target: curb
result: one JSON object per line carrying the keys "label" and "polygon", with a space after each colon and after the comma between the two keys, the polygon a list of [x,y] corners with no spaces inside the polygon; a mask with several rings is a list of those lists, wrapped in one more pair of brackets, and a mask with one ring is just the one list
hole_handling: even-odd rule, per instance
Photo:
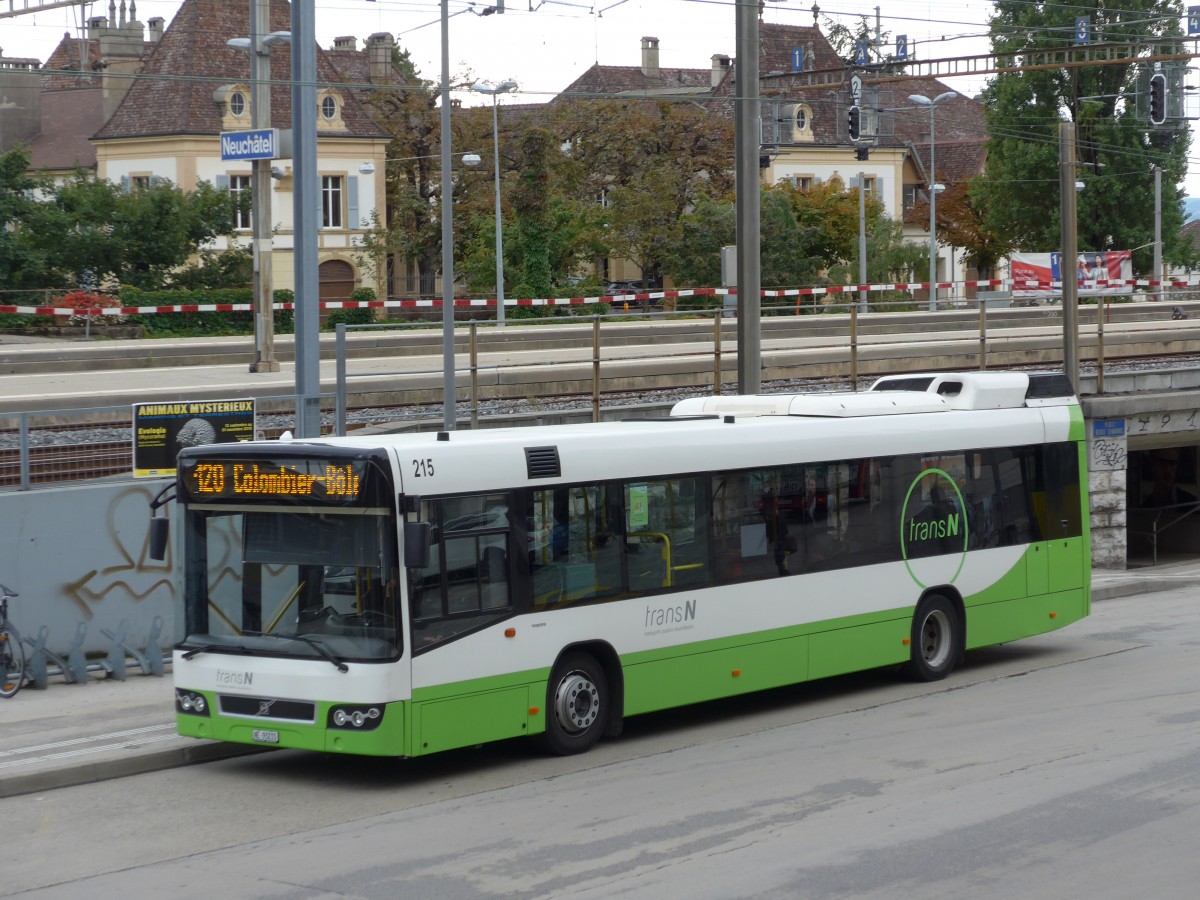
{"label": "curb", "polygon": [[173,748],[91,763],[17,775],[0,779],[0,799],[105,781],[123,777],[264,752],[273,749],[206,741]]}

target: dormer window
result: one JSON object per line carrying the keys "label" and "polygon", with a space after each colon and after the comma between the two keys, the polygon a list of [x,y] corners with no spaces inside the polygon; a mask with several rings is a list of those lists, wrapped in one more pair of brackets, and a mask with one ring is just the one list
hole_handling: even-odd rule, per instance
{"label": "dormer window", "polygon": [[347,127],[343,117],[345,110],[345,98],[336,89],[326,88],[319,92],[317,97],[318,113],[317,125],[318,130],[326,133],[345,132]]}
{"label": "dormer window", "polygon": [[239,91],[234,91],[229,96],[228,100],[230,113],[235,117],[241,118],[245,113],[246,109],[246,99],[244,94]]}

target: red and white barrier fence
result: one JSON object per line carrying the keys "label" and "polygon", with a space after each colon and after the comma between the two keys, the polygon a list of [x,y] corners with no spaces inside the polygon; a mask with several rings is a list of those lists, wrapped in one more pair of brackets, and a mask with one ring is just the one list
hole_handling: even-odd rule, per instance
{"label": "red and white barrier fence", "polygon": [[[117,317],[136,315],[225,312],[253,312],[253,304],[224,304],[209,305],[193,304],[83,308],[40,306],[0,305],[0,313],[76,317],[80,316]],[[524,299],[504,299],[505,307],[582,305],[708,296],[736,295],[736,288],[695,288],[584,297]],[[781,298],[928,290],[929,282],[908,283],[852,284],[761,291],[761,297],[767,299]],[[322,301],[317,306],[323,310],[350,309],[441,309],[441,298],[376,301]],[[1200,274],[1184,278],[1156,279],[1100,279],[1079,283],[1082,289],[1095,289],[1125,287],[1156,288],[1185,288],[1200,285]],[[1013,290],[1061,290],[1062,282],[1027,280],[994,279],[962,282],[937,282],[937,289],[975,288]],[[464,309],[496,307],[495,298],[455,298],[454,307]],[[295,303],[274,304],[275,310],[293,310]]]}

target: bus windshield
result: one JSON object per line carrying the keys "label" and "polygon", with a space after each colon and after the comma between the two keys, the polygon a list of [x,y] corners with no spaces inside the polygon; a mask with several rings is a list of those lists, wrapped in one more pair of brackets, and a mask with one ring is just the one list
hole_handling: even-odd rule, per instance
{"label": "bus windshield", "polygon": [[181,481],[185,508],[183,546],[184,593],[179,621],[181,649],[324,658],[335,662],[396,660],[401,651],[402,641],[395,517],[378,468],[361,462],[311,458],[237,459],[204,457],[181,459]]}

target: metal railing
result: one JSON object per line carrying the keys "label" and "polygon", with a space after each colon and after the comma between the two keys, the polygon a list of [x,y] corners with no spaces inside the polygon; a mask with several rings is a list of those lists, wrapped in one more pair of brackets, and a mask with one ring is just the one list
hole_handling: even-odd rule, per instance
{"label": "metal railing", "polygon": [[[510,322],[504,330],[492,329],[489,320],[466,323],[466,342],[459,352],[468,364],[456,368],[463,421],[478,426],[485,399],[535,397],[537,390],[553,381],[555,366],[563,366],[571,393],[590,396],[592,421],[601,419],[603,397],[625,395],[652,379],[681,390],[721,392],[734,371],[723,328],[736,328],[724,306],[702,310],[655,309],[621,316],[590,315],[590,341],[579,333],[570,362],[526,356],[521,362],[480,362],[481,349],[537,333],[540,326],[580,325],[580,318],[559,317]],[[907,337],[897,344],[893,332],[962,329],[953,348],[942,351],[936,365],[941,368],[986,368],[1018,364],[1033,333],[1011,330],[1034,326],[1044,347],[1036,359],[1052,360],[1062,319],[1061,307],[1053,305],[1023,310],[999,310],[989,298],[959,303],[956,310],[904,323],[883,315],[892,308],[878,302],[864,315],[851,298],[833,314],[795,316],[792,304],[765,308],[762,323],[764,381],[835,377],[857,390],[866,376],[931,366],[935,345]],[[0,414],[0,487],[28,490],[35,485],[132,474],[132,412],[130,406],[102,406]],[[367,378],[392,383],[386,395],[433,406],[440,401],[441,369],[352,371],[351,356],[373,352],[366,347],[351,348],[347,339],[352,332],[431,328],[430,324],[396,320],[368,325],[337,325],[335,346],[336,392],[320,395],[324,433],[344,434],[349,427],[351,396],[362,406],[371,396],[367,388],[351,390]],[[1105,298],[1091,310],[1081,306],[1081,344],[1085,361],[1095,364],[1098,393],[1103,393],[1107,352],[1105,327],[1118,309]],[[651,352],[634,355],[618,352],[635,341],[622,336],[618,323],[656,320],[697,320],[690,333],[673,334],[667,339],[681,341],[678,349],[645,336],[635,339],[651,346]],[[269,438],[294,425],[295,395],[258,398],[259,432]],[[1153,304],[1169,328],[1170,304]],[[403,387],[423,378],[426,386],[420,390]],[[977,325],[964,327],[976,314],[969,306],[977,307]]]}

